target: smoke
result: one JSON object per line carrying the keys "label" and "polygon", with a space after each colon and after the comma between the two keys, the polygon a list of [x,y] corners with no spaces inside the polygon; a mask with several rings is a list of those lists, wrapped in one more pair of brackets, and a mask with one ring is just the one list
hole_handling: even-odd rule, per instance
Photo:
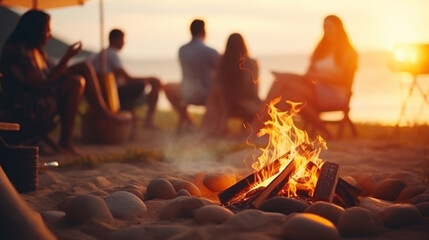
{"label": "smoke", "polygon": [[223,172],[228,171],[228,173],[240,172],[243,170],[247,170],[254,158],[254,149],[249,149],[248,145],[244,142],[240,142],[226,139],[219,140],[207,138],[202,134],[197,133],[193,133],[166,139],[164,147],[163,146],[165,159],[168,163],[174,166],[174,169],[183,173],[192,175],[197,173],[206,172]]}

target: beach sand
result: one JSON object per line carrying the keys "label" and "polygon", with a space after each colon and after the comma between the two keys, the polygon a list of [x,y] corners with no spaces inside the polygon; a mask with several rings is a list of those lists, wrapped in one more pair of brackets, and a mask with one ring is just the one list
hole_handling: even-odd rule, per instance
{"label": "beach sand", "polygon": [[[158,178],[188,180],[199,188],[201,195],[197,197],[218,206],[217,192],[210,190],[203,180],[209,176],[224,176],[224,182],[218,182],[218,187],[224,188],[253,172],[250,166],[254,158],[260,154],[256,148],[246,143],[244,138],[232,137],[221,139],[207,139],[197,134],[177,136],[172,130],[145,130],[140,127],[133,140],[128,143],[120,145],[93,145],[83,144],[77,139],[77,145],[83,155],[79,157],[64,156],[41,149],[40,162],[58,161],[59,167],[40,168],[38,190],[20,195],[27,204],[42,216],[46,225],[58,239],[289,239],[282,231],[282,225],[294,214],[284,215],[284,218],[257,223],[244,217],[240,219],[219,224],[203,223],[195,217],[161,217],[164,204],[172,200],[160,199],[149,199],[146,192],[150,181]],[[377,185],[388,179],[400,180],[406,187],[419,189],[412,192],[402,200],[409,203],[418,195],[427,195],[424,201],[429,202],[428,194],[429,164],[429,144],[399,141],[387,136],[349,138],[327,141],[328,150],[322,150],[320,158],[326,161],[338,163],[340,167],[340,177],[355,185],[360,185],[364,191],[373,193]],[[64,202],[75,196],[90,194],[104,199],[121,190],[132,192],[143,200],[146,210],[136,215],[125,217],[115,217],[110,221],[92,220],[71,225],[64,216]],[[379,224],[375,233],[366,236],[347,238],[343,235],[340,239],[429,239],[429,213],[422,211],[422,215],[427,214],[415,224],[403,224],[399,227],[391,228]],[[406,136],[401,139],[415,139],[419,133],[413,132],[414,136]],[[267,215],[262,215],[266,219],[275,219]],[[323,239],[315,234],[314,239]],[[373,199],[362,196],[361,199]],[[392,205],[393,201],[386,204]]]}

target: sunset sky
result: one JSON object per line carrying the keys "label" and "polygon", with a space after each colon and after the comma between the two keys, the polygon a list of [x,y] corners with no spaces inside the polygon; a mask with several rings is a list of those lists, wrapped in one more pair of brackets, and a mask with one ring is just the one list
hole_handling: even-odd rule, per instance
{"label": "sunset sky", "polygon": [[[429,0],[423,0],[263,0],[183,0],[179,1],[173,0],[104,0],[105,30],[106,39],[109,30],[114,27],[123,29],[126,33],[126,44],[122,54],[129,58],[141,59],[156,58],[171,58],[176,57],[178,47],[190,39],[188,25],[194,17],[206,20],[208,34],[206,42],[222,53],[227,37],[231,32],[239,32],[243,34],[253,55],[301,53],[310,53],[321,35],[323,17],[329,14],[336,14],[342,19],[351,40],[359,51],[379,49],[388,50],[396,43],[411,42],[429,42],[429,13]],[[53,33],[68,42],[81,40],[88,49],[96,50],[100,47],[99,24],[99,0],[91,0],[82,6],[48,10],[53,19]]]}

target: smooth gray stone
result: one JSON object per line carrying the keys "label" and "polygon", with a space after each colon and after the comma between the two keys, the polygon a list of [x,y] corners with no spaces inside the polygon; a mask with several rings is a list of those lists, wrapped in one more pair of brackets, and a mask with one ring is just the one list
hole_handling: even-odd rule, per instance
{"label": "smooth gray stone", "polygon": [[188,191],[192,196],[199,197],[201,196],[201,193],[199,189],[196,185],[189,181],[183,180],[173,181],[172,184],[173,186],[176,191],[179,191],[183,189]]}
{"label": "smooth gray stone", "polygon": [[334,204],[322,201],[318,201],[305,209],[304,212],[309,213],[313,213],[329,220],[334,224],[336,224],[338,220],[342,215],[345,211],[344,208]]}
{"label": "smooth gray stone", "polygon": [[147,199],[149,200],[157,198],[160,199],[171,199],[175,198],[177,193],[176,192],[173,185],[167,180],[162,178],[158,178],[150,181],[147,187]]}
{"label": "smooth gray stone", "polygon": [[210,190],[214,192],[219,192],[223,191],[229,187],[236,183],[236,178],[234,174],[222,173],[209,173],[204,177],[203,182],[205,186],[206,187]]}
{"label": "smooth gray stone", "polygon": [[179,189],[181,190],[177,191],[177,196],[184,196],[191,197],[192,195],[185,189]]}
{"label": "smooth gray stone", "polygon": [[270,213],[255,209],[248,209],[240,212],[236,214],[223,223],[224,225],[239,231],[249,231],[254,230],[260,228],[271,226],[274,224],[282,224],[286,218],[285,214],[275,213]]}
{"label": "smooth gray stone", "polygon": [[372,195],[375,189],[377,184],[375,179],[372,175],[366,174],[362,174],[357,180],[356,187],[360,189],[362,191],[361,194],[363,196],[368,196]]}
{"label": "smooth gray stone", "polygon": [[60,204],[60,208],[66,213],[66,220],[71,224],[77,225],[85,223],[90,220],[94,219],[98,219],[109,223],[113,222],[113,217],[111,213],[104,200],[99,197],[93,195],[87,194],[79,195],[66,200],[64,203]]}
{"label": "smooth gray stone", "polygon": [[395,201],[400,202],[410,202],[412,198],[413,198],[425,192],[428,186],[419,184],[419,185],[408,186],[403,189],[400,194],[397,200]]}
{"label": "smooth gray stone", "polygon": [[422,203],[423,202],[429,202],[429,193],[422,193],[424,194],[420,194],[415,197],[411,199],[411,203],[414,204]]}
{"label": "smooth gray stone", "polygon": [[360,199],[359,206],[360,207],[370,210],[374,215],[376,215],[383,210],[388,207],[392,205],[393,205],[393,203],[388,201],[383,200],[374,198],[372,197],[365,197]]}
{"label": "smooth gray stone", "polygon": [[45,211],[41,213],[42,219],[43,217],[44,222],[54,222],[66,216],[65,212],[61,211],[55,211],[51,210],[49,211]]}
{"label": "smooth gray stone", "polygon": [[374,190],[373,195],[373,197],[389,201],[395,201],[399,196],[402,191],[406,186],[406,184],[403,180],[395,179],[386,179],[378,184]]}
{"label": "smooth gray stone", "polygon": [[415,207],[419,210],[422,215],[422,216],[427,217],[429,216],[429,202],[422,202],[415,205]]}
{"label": "smooth gray stone", "polygon": [[142,200],[135,195],[129,192],[125,191],[118,191],[111,194],[104,199],[113,216],[119,218],[125,218],[142,215],[147,210],[146,206]]}
{"label": "smooth gray stone", "polygon": [[410,225],[414,225],[422,222],[423,218],[419,210],[414,206],[410,204],[395,204],[385,209],[378,214],[377,217],[382,224],[387,227],[392,228],[398,228]]}
{"label": "smooth gray stone", "polygon": [[200,208],[205,205],[204,201],[198,198],[192,197],[180,196],[169,200],[161,207],[159,217],[160,220],[172,220],[182,218],[193,218],[193,211]]}
{"label": "smooth gray stone", "polygon": [[223,207],[216,205],[206,205],[194,211],[194,218],[197,223],[202,224],[212,223],[213,224],[220,224],[224,222],[234,215],[234,213],[230,210],[224,207]]}
{"label": "smooth gray stone", "polygon": [[337,227],[341,235],[347,237],[359,237],[370,236],[376,234],[378,230],[378,224],[374,214],[367,209],[360,207],[353,207],[346,210],[344,214],[340,217],[337,223]]}
{"label": "smooth gray stone", "polygon": [[312,213],[297,213],[292,216],[281,226],[282,230],[282,235],[285,239],[292,240],[315,240],[320,239],[339,240],[341,239],[338,231],[335,226],[331,221],[327,219]]}
{"label": "smooth gray stone", "polygon": [[169,226],[161,225],[150,226],[144,225],[135,225],[137,226],[132,226],[124,228],[114,232],[109,236],[107,240],[140,240],[163,239],[168,239],[179,234],[188,229],[187,227],[181,226],[167,225]]}

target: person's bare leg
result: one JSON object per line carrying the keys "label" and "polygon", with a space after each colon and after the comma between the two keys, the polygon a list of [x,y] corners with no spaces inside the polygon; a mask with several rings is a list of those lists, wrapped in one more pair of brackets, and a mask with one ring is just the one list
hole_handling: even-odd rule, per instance
{"label": "person's bare leg", "polygon": [[61,125],[61,134],[59,143],[61,147],[70,152],[74,154],[78,154],[78,151],[75,147],[73,142],[72,135],[76,117],[78,113],[79,105],[81,101],[84,92],[85,86],[85,79],[79,76],[75,75],[76,76],[71,76],[65,80],[64,84],[61,87],[61,92],[64,97],[62,100],[62,105],[59,110]]}
{"label": "person's bare leg", "polygon": [[178,128],[179,128],[186,124],[192,124],[192,121],[187,111],[187,107],[183,102],[180,96],[180,84],[175,83],[171,83],[170,84],[166,84],[163,88],[167,98],[173,107],[175,111],[179,114],[179,121]]}
{"label": "person's bare leg", "polygon": [[85,90],[85,96],[88,101],[90,108],[94,110],[98,113],[106,117],[112,117],[112,114],[108,108],[103,98],[98,78],[95,71],[93,67],[90,63],[86,62],[80,62],[68,68],[67,73],[72,74],[78,74],[82,76],[85,80],[86,85]]}
{"label": "person's bare leg", "polygon": [[148,108],[146,117],[145,122],[145,126],[150,128],[155,126],[153,122],[154,114],[156,109],[157,101],[158,103],[159,92],[161,88],[161,83],[159,79],[152,77],[151,78],[147,78],[151,88],[151,90],[148,95]]}
{"label": "person's bare leg", "polygon": [[228,118],[227,107],[223,96],[220,87],[214,85],[213,87],[206,104],[206,111],[203,117],[201,127],[202,131],[208,136],[213,137],[219,137],[225,135],[227,132],[227,126]]}
{"label": "person's bare leg", "polygon": [[0,232],[4,239],[41,240],[52,240],[57,239],[45,225],[40,215],[32,209],[31,209],[17,192],[0,166],[0,193],[1,191],[0,200]]}

